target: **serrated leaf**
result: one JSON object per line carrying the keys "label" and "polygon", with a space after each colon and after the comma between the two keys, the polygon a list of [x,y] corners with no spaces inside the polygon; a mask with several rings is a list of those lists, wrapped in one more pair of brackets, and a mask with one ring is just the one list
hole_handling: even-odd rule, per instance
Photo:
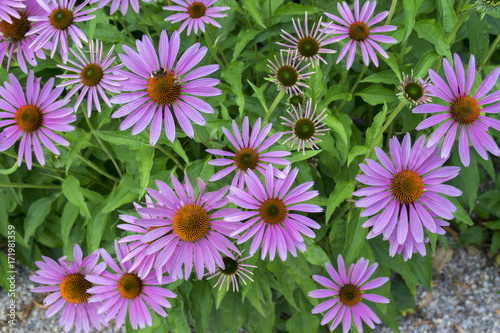
{"label": "serrated leaf", "polygon": [[231,86],[231,90],[235,96],[236,100],[236,104],[238,105],[240,115],[242,115],[244,109],[245,101],[242,91],[242,73],[244,65],[242,61],[233,61],[227,66],[222,70],[221,77],[224,78],[227,83]]}
{"label": "serrated leaf", "polygon": [[238,40],[234,47],[232,59],[231,61],[234,62],[238,57],[250,41],[251,41],[261,32],[257,30],[242,30],[238,35]]}
{"label": "serrated leaf", "polygon": [[242,0],[243,4],[243,8],[247,10],[252,18],[254,19],[256,23],[260,25],[261,27],[266,28],[262,20],[261,14],[261,10],[259,2],[256,0]]}
{"label": "serrated leaf", "polygon": [[264,96],[263,91],[258,87],[248,80],[247,81],[250,85],[254,91],[257,98],[261,104],[266,113],[268,112],[268,110]]}
{"label": "serrated leaf", "polygon": [[24,238],[26,245],[30,240],[30,239],[35,233],[37,229],[44,221],[47,216],[50,212],[52,202],[50,198],[40,198],[31,204],[28,210],[24,223],[24,227],[25,231]]}
{"label": "serrated leaf", "polygon": [[416,22],[415,27],[418,37],[426,40],[434,45],[435,49],[438,54],[443,55],[449,50],[449,46],[445,37],[442,29],[435,19],[424,19]]}
{"label": "serrated leaf", "polygon": [[395,100],[396,96],[393,91],[378,85],[372,85],[359,92],[353,95],[359,96],[367,103],[371,105],[377,105],[386,103],[387,104]]}
{"label": "serrated leaf", "polygon": [[349,144],[348,142],[346,130],[345,129],[341,122],[334,116],[330,114],[327,114],[327,116],[325,119],[325,123],[331,128],[338,134],[339,134],[343,142],[347,145]]}
{"label": "serrated leaf", "polygon": [[78,179],[71,175],[67,175],[67,176],[63,182],[62,187],[62,191],[66,198],[74,205],[81,209],[84,216],[90,217],[90,212],[87,205],[85,201],[80,187],[80,183]]}
{"label": "serrated leaf", "polygon": [[314,265],[318,265],[323,266],[326,262],[331,263],[330,260],[325,252],[320,246],[315,243],[313,239],[306,237],[304,237],[304,242],[306,246],[306,251],[304,252],[304,256],[306,260],[310,263]]}
{"label": "serrated leaf", "polygon": [[336,184],[333,192],[329,195],[328,203],[325,215],[326,215],[324,220],[328,222],[331,216],[337,207],[345,200],[351,198],[354,190],[354,186],[353,182],[349,181],[344,181]]}
{"label": "serrated leaf", "polygon": [[63,212],[61,218],[61,237],[64,243],[66,244],[69,238],[70,233],[73,226],[79,214],[79,208],[71,203],[72,202],[67,202],[63,210]]}
{"label": "serrated leaf", "polygon": [[140,177],[140,196],[143,196],[148,185],[150,178],[150,174],[154,159],[154,151],[155,151],[153,147],[150,147],[141,149],[135,151],[135,155],[139,165]]}
{"label": "serrated leaf", "polygon": [[366,154],[368,150],[366,146],[362,146],[358,145],[356,146],[354,146],[350,151],[348,155],[348,159],[347,166],[348,166],[351,164],[355,157]]}

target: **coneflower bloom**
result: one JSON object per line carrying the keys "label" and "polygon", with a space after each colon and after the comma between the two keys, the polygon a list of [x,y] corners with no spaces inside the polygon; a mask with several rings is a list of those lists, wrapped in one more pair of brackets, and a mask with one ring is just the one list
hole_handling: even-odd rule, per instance
{"label": "coneflower bloom", "polygon": [[[235,149],[236,153],[215,149],[207,149],[206,151],[211,154],[224,156],[229,158],[220,158],[208,161],[208,164],[216,166],[225,166],[225,168],[217,172],[210,178],[210,182],[216,181],[222,179],[235,170],[237,171],[230,185],[244,189],[244,176],[248,170],[257,170],[263,175],[266,173],[264,168],[267,164],[280,165],[290,165],[289,161],[283,158],[292,154],[286,151],[275,151],[263,152],[267,149],[274,145],[281,137],[283,133],[279,132],[272,135],[265,140],[272,127],[272,124],[268,124],[261,129],[261,117],[254,124],[250,135],[249,121],[247,116],[243,119],[242,134],[241,135],[236,121],[232,121],[233,134],[223,126],[222,129],[225,136]],[[276,169],[277,174],[282,175],[280,171]]]}
{"label": "coneflower bloom", "polygon": [[28,20],[34,22],[39,22],[38,26],[32,28],[26,35],[31,35],[36,34],[36,36],[29,46],[35,51],[39,50],[47,44],[52,38],[50,56],[53,57],[60,43],[60,52],[63,62],[66,63],[69,53],[68,40],[68,36],[79,48],[83,48],[81,41],[88,42],[86,35],[77,27],[75,23],[82,22],[95,18],[95,15],[88,15],[97,8],[92,8],[82,11],[82,10],[90,1],[86,0],[75,8],[76,0],[59,0],[59,4],[56,0],[52,0],[49,2],[39,1],[38,3],[42,9],[38,13],[38,15],[29,17]]}
{"label": "coneflower bloom", "polygon": [[0,3],[0,19],[7,22],[7,23],[12,24],[13,22],[12,18],[15,18],[20,19],[21,17],[20,12],[17,10],[25,8],[25,5],[22,0],[1,0]]}
{"label": "coneflower bloom", "polygon": [[225,268],[218,268],[216,273],[206,279],[209,280],[219,276],[219,277],[214,287],[218,287],[216,286],[219,285],[219,292],[227,281],[226,291],[228,291],[231,284],[233,285],[233,291],[239,291],[238,276],[246,286],[245,278],[247,278],[253,282],[253,279],[249,276],[254,274],[247,268],[255,268],[258,266],[247,264],[241,263],[245,260],[253,256],[248,256],[240,259],[240,255],[236,255],[234,259],[226,256],[223,257]]}
{"label": "coneflower bloom", "polygon": [[429,68],[429,75],[433,84],[431,88],[432,95],[443,100],[446,105],[434,104],[427,104],[419,106],[413,109],[413,113],[440,113],[425,119],[415,129],[421,130],[443,122],[433,134],[427,143],[428,147],[436,144],[444,136],[441,152],[443,158],[448,158],[459,131],[459,153],[462,163],[467,167],[470,163],[469,138],[473,146],[480,156],[487,160],[488,156],[487,151],[496,156],[500,156],[500,150],[496,143],[487,133],[490,126],[500,131],[500,120],[479,115],[480,112],[489,113],[500,113],[500,93],[497,92],[487,95],[495,85],[500,74],[500,68],[497,68],[486,77],[473,96],[471,92],[475,77],[475,57],[471,56],[468,67],[467,78],[460,57],[454,53],[454,60],[455,72],[445,57],[443,62],[447,83],[433,70]]}
{"label": "coneflower bloom", "polygon": [[286,31],[282,29],[283,34],[280,36],[285,39],[287,43],[278,42],[277,44],[287,47],[288,49],[295,50],[297,57],[303,60],[319,63],[319,60],[326,64],[327,63],[320,54],[331,54],[337,51],[325,48],[324,47],[334,42],[327,38],[332,30],[326,29],[328,32],[320,31],[320,28],[322,17],[320,17],[318,24],[314,23],[309,33],[309,31],[307,11],[305,17],[305,26],[303,31],[298,18],[297,21],[297,25],[292,17],[292,21],[297,37],[295,37]]}
{"label": "coneflower bloom", "polygon": [[166,298],[175,298],[176,296],[173,292],[165,288],[157,287],[171,282],[170,277],[164,277],[158,282],[154,271],[150,272],[145,278],[141,278],[136,271],[130,269],[131,265],[130,260],[122,260],[129,254],[129,250],[126,244],[119,244],[115,239],[115,246],[116,256],[119,262],[119,267],[114,260],[104,249],[101,249],[101,255],[105,262],[115,273],[104,271],[101,273],[94,273],[86,276],[87,280],[95,285],[87,291],[92,295],[88,300],[89,303],[97,302],[102,304],[99,308],[98,313],[105,313],[106,320],[116,319],[116,328],[120,328],[123,324],[128,311],[129,318],[131,326],[135,331],[139,327],[152,326],[152,318],[147,305],[160,316],[165,317],[168,315],[163,308],[170,308],[171,305]]}
{"label": "coneflower bloom", "polygon": [[[140,250],[143,255],[157,254],[154,264],[154,269],[159,270],[163,269],[170,258],[174,257],[169,274],[175,277],[182,275],[181,266],[184,265],[184,278],[188,279],[194,265],[198,279],[202,280],[205,266],[210,274],[214,274],[217,266],[225,268],[221,253],[233,259],[232,251],[239,253],[235,245],[226,238],[234,228],[235,223],[229,223],[221,220],[228,214],[238,210],[234,208],[221,209],[227,202],[226,194],[228,187],[224,187],[215,192],[204,193],[206,184],[198,178],[197,183],[200,194],[196,195],[186,173],[183,186],[172,173],[171,178],[174,190],[159,180],[155,181],[159,190],[147,189],[148,194],[156,201],[155,207],[137,208],[138,213],[151,215],[158,218],[145,218],[135,220],[135,224],[149,230],[142,237],[140,241],[147,245]],[[131,252],[123,260],[131,259],[136,254]]]}
{"label": "coneflower bloom", "polygon": [[58,67],[78,74],[73,74],[57,75],[57,77],[64,79],[71,79],[58,85],[57,87],[67,87],[65,86],[76,84],[64,98],[68,100],[79,90],[79,95],[74,105],[74,110],[76,111],[84,98],[87,96],[87,114],[89,118],[92,110],[92,101],[100,114],[101,110],[99,95],[106,105],[111,108],[112,106],[104,90],[117,94],[121,92],[119,89],[120,85],[117,81],[125,80],[127,78],[114,75],[113,72],[122,67],[123,63],[113,67],[111,67],[116,57],[111,57],[115,45],[113,45],[103,60],[103,43],[97,40],[95,46],[92,40],[89,44],[90,54],[90,61],[79,47],[78,50],[81,57],[72,49],[70,50],[78,61],[77,63],[68,58],[69,63],[75,66],[58,65]]}
{"label": "coneflower bloom", "polygon": [[412,148],[410,135],[406,134],[401,145],[396,137],[390,140],[389,145],[392,161],[381,148],[376,147],[375,152],[381,164],[369,159],[365,160],[367,164],[359,164],[364,174],[359,175],[355,178],[361,183],[370,186],[355,191],[352,195],[365,197],[356,202],[356,206],[365,208],[360,215],[364,217],[374,215],[364,223],[363,227],[373,227],[366,238],[371,238],[383,233],[385,239],[389,239],[392,234],[397,231],[397,241],[399,245],[405,244],[410,234],[415,242],[420,243],[424,242],[424,228],[432,233],[437,233],[440,222],[435,221],[440,218],[453,219],[456,208],[451,201],[439,194],[450,196],[459,196],[463,193],[454,187],[443,183],[457,176],[461,168],[453,166],[440,167],[447,161],[440,157],[436,146],[429,148],[425,146],[425,136],[419,137]]}
{"label": "coneflower bloom", "polygon": [[298,106],[303,104],[305,100],[304,94],[303,93],[299,93],[297,94],[293,94],[289,97],[288,101],[291,106],[298,107]]}
{"label": "coneflower bloom", "polygon": [[387,25],[374,28],[372,26],[380,22],[388,16],[389,11],[382,12],[371,19],[376,5],[376,1],[366,1],[360,11],[359,4],[359,0],[355,0],[354,5],[354,17],[346,1],[337,4],[338,10],[341,16],[341,18],[329,13],[325,13],[326,16],[342,25],[331,24],[328,26],[325,22],[323,25],[327,33],[339,35],[330,39],[331,42],[337,42],[348,38],[349,40],[338,55],[337,64],[347,55],[347,70],[352,66],[355,56],[357,47],[359,43],[364,64],[368,66],[371,59],[377,68],[379,64],[375,50],[387,59],[388,55],[377,43],[397,43],[397,40],[392,37],[383,35],[373,35],[376,33],[395,31],[398,27],[391,25]]}
{"label": "coneflower bloom", "polygon": [[53,131],[71,131],[75,128],[68,124],[76,120],[72,108],[63,108],[68,102],[63,100],[55,100],[61,95],[63,88],[52,89],[55,78],[50,78],[41,89],[40,84],[40,78],[34,79],[34,72],[30,71],[28,75],[25,94],[19,82],[13,74],[9,74],[10,84],[4,81],[4,87],[0,87],[0,101],[2,112],[0,112],[0,127],[8,126],[0,134],[0,151],[4,151],[9,148],[21,137],[18,155],[18,165],[20,166],[24,156],[27,167],[31,171],[32,163],[32,148],[39,163],[43,166],[45,161],[41,143],[56,155],[60,154],[52,141],[65,146],[69,146],[69,142]]}
{"label": "coneflower bloom", "polygon": [[331,279],[317,275],[313,275],[313,279],[328,289],[319,289],[309,292],[308,296],[314,298],[332,298],[319,304],[312,310],[312,314],[320,313],[328,310],[327,314],[322,318],[321,325],[327,324],[333,320],[330,330],[333,331],[343,320],[343,332],[346,333],[350,330],[352,321],[359,332],[363,332],[363,321],[372,329],[375,327],[374,323],[382,323],[377,316],[362,300],[366,300],[377,303],[390,303],[388,298],[375,294],[369,294],[363,293],[367,290],[378,288],[388,281],[389,277],[381,277],[368,281],[378,266],[378,263],[369,266],[369,260],[361,258],[355,264],[351,264],[347,271],[342,256],[338,255],[337,263],[338,265],[338,273],[329,263],[325,263],[326,269]]}
{"label": "coneflower bloom", "polygon": [[[302,81],[308,80],[313,72],[302,72],[310,66],[307,62],[303,67],[300,68],[300,64],[304,61],[301,59],[297,60],[295,51],[291,50],[287,52],[282,51],[280,53],[281,61],[275,56],[276,63],[274,63],[268,58],[269,63],[268,66],[271,70],[271,81],[277,84],[278,90],[285,89],[286,93],[290,95],[293,94],[300,94],[301,92],[300,87],[308,88],[309,86]],[[283,54],[286,53],[286,60],[284,59]]]}
{"label": "coneflower bloom", "polygon": [[291,134],[289,138],[284,141],[284,143],[292,139],[293,139],[291,146],[292,148],[298,140],[298,146],[297,151],[303,150],[303,154],[305,154],[306,143],[310,149],[319,149],[315,142],[322,141],[317,137],[325,134],[321,133],[330,130],[322,127],[326,126],[323,121],[327,115],[325,113],[326,107],[318,116],[316,113],[317,105],[312,110],[312,100],[310,100],[306,103],[305,112],[303,110],[301,105],[299,105],[299,113],[293,105],[292,107],[294,112],[287,111],[292,119],[281,117],[285,122],[284,125],[293,129],[283,133],[284,135]]}
{"label": "coneflower bloom", "polygon": [[209,24],[221,28],[221,25],[213,19],[227,16],[221,12],[231,9],[228,7],[211,7],[218,0],[200,0],[196,1],[190,0],[186,1],[180,0],[172,0],[179,6],[167,6],[162,8],[165,10],[182,12],[168,16],[164,21],[171,21],[171,23],[176,23],[184,20],[179,29],[179,33],[183,31],[187,28],[187,35],[190,35],[192,29],[196,35],[198,28],[205,33],[205,28],[204,24]]}
{"label": "coneflower bloom", "polygon": [[203,58],[207,51],[207,47],[200,47],[200,43],[195,43],[182,54],[174,68],[180,45],[179,31],[174,31],[169,42],[167,33],[162,30],[159,43],[159,63],[156,51],[150,39],[144,35],[142,41],[136,41],[138,52],[123,44],[124,54],[119,54],[120,59],[131,72],[120,70],[116,71],[116,75],[125,76],[128,80],[123,82],[120,89],[131,92],[111,97],[111,103],[118,104],[126,103],[113,114],[112,119],[129,115],[120,126],[120,130],[128,129],[135,124],[132,130],[132,135],[140,134],[151,122],[150,137],[150,144],[155,145],[160,136],[163,121],[166,135],[172,143],[175,139],[175,125],[171,110],[173,110],[178,123],[182,129],[190,138],[194,138],[194,130],[190,121],[203,126],[207,123],[199,111],[206,113],[214,113],[214,109],[206,102],[194,96],[212,96],[221,95],[221,90],[213,87],[221,82],[217,79],[203,77],[219,70],[219,65],[210,65],[202,66],[192,70]]}
{"label": "coneflower bloom", "polygon": [[101,8],[105,6],[111,1],[110,12],[111,15],[115,13],[119,7],[123,16],[125,15],[128,9],[129,1],[130,5],[135,12],[139,14],[139,7],[140,9],[139,1],[145,2],[149,2],[151,0],[91,0],[90,3],[99,3],[96,8],[97,9]]}
{"label": "coneflower bloom", "polygon": [[30,276],[29,279],[34,282],[47,285],[47,286],[33,288],[29,291],[36,293],[52,293],[44,299],[43,306],[50,306],[45,315],[47,319],[63,309],[58,326],[64,326],[65,332],[69,332],[74,323],[76,332],[84,331],[88,333],[90,329],[95,328],[100,331],[102,325],[107,326],[107,320],[105,320],[104,315],[98,313],[99,303],[89,303],[90,296],[89,289],[94,285],[85,278],[90,274],[100,274],[106,267],[102,264],[96,265],[99,258],[99,251],[97,250],[92,254],[83,259],[82,251],[76,243],[74,249],[74,262],[67,261],[65,256],[61,258],[57,262],[50,258],[42,256],[44,261],[37,261],[36,264],[41,270],[36,271],[34,276]]}
{"label": "coneflower bloom", "polygon": [[[143,250],[151,243],[142,243],[141,238],[149,231],[156,229],[158,227],[143,227],[136,224],[137,217],[123,214],[118,217],[126,223],[117,225],[117,227],[123,230],[136,233],[125,237],[119,240],[119,243],[128,243],[129,255],[134,257],[134,260],[129,270],[135,270],[140,278],[145,278],[152,268],[160,252],[160,251],[145,255]],[[164,270],[171,271],[171,268],[174,258],[170,257],[163,268],[156,270],[158,281],[161,281]],[[156,206],[149,195],[145,195],[146,207],[152,208]],[[157,219],[160,217],[142,213],[138,213],[140,217],[139,219]],[[144,207],[134,202],[134,206],[136,210]],[[182,271],[181,274],[174,279],[182,278]]]}
{"label": "coneflower bloom", "polygon": [[230,222],[247,220],[232,233],[233,237],[245,231],[244,235],[239,238],[237,244],[244,243],[254,236],[250,249],[250,255],[254,255],[262,242],[261,257],[263,261],[269,253],[269,260],[273,260],[277,251],[282,261],[286,260],[288,250],[293,256],[297,256],[296,247],[302,252],[306,250],[302,234],[311,238],[316,238],[312,229],[319,229],[320,225],[310,218],[292,211],[308,213],[318,213],[324,210],[320,207],[313,204],[303,203],[319,195],[317,191],[307,191],[314,185],[313,181],[304,183],[290,190],[290,189],[298,174],[298,168],[294,168],[291,172],[288,165],[284,170],[285,178],[275,178],[273,165],[267,165],[265,177],[265,184],[263,184],[257,174],[251,170],[244,176],[247,187],[246,191],[236,187],[231,187],[228,199],[237,206],[247,210],[230,214],[223,219]]}
{"label": "coneflower bloom", "polygon": [[500,0],[476,0],[476,4],[483,12],[490,11],[498,11],[500,8]]}
{"label": "coneflower bloom", "polygon": [[[26,60],[31,66],[36,66],[37,62],[35,56],[41,59],[46,59],[44,52],[40,49],[36,51],[29,47],[28,46],[34,38],[26,35],[31,29],[35,28],[40,24],[37,22],[30,22],[28,18],[37,14],[42,9],[35,0],[25,0],[26,7],[18,12],[16,11],[17,16],[12,16],[6,15],[10,18],[10,22],[4,19],[0,22],[0,31],[2,36],[0,42],[0,65],[2,64],[4,56],[7,55],[7,64],[6,69],[9,70],[14,51],[17,53],[16,59],[19,66],[24,73],[28,72],[26,64]],[[19,1],[13,1],[16,3]]]}
{"label": "coneflower bloom", "polygon": [[400,92],[397,94],[401,100],[405,99],[410,102],[410,107],[420,105],[431,101],[431,94],[430,87],[431,85],[428,81],[429,79],[424,80],[420,78],[414,78],[413,69],[411,73],[408,77],[404,72],[403,75],[403,80],[398,88]]}

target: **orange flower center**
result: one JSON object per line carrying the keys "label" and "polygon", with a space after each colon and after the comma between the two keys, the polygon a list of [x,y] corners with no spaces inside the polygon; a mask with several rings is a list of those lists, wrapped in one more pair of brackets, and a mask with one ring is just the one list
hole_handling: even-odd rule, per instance
{"label": "orange flower center", "polygon": [[370,31],[369,27],[363,22],[354,22],[350,27],[348,33],[351,39],[357,41],[362,41],[366,39],[369,35],[369,31]]}
{"label": "orange flower center", "polygon": [[339,296],[340,299],[343,304],[350,307],[356,305],[360,301],[361,297],[361,293],[360,291],[356,286],[352,285],[345,285],[340,289]]}
{"label": "orange flower center", "polygon": [[18,109],[15,115],[15,121],[18,126],[22,131],[27,133],[31,133],[39,129],[42,125],[43,120],[43,116],[40,110],[36,107],[32,105],[25,105]]}
{"label": "orange flower center", "polygon": [[450,112],[453,119],[460,124],[467,125],[472,123],[479,117],[480,109],[478,103],[474,98],[467,96],[460,96],[454,100],[450,106]]}
{"label": "orange flower center", "polygon": [[101,67],[97,64],[92,63],[87,65],[81,70],[80,76],[83,84],[89,87],[96,86],[101,80],[103,76],[103,71]]}
{"label": "orange flower center", "polygon": [[148,94],[151,99],[158,104],[164,105],[173,103],[178,97],[181,91],[181,85],[178,80],[173,73],[166,71],[164,73],[160,73],[150,78],[146,89]]}
{"label": "orange flower center", "polygon": [[418,174],[413,171],[409,170],[405,170],[398,173],[392,180],[391,189],[393,194],[396,199],[403,203],[409,204],[418,200],[422,194],[423,190],[423,183],[421,178]]}
{"label": "orange flower center", "polygon": [[60,292],[62,297],[68,302],[74,304],[78,304],[86,302],[91,295],[86,291],[94,285],[91,282],[87,281],[83,275],[79,273],[75,273],[64,277],[60,285]]}
{"label": "orange flower center", "polygon": [[67,8],[63,8],[57,7],[59,8],[54,9],[49,16],[49,21],[52,26],[56,29],[61,30],[66,30],[73,22],[74,17],[73,16],[73,12]]}
{"label": "orange flower center", "polygon": [[251,148],[243,148],[237,152],[234,158],[234,160],[236,164],[239,169],[245,171],[248,169],[253,169],[257,166],[258,162],[258,154]]}
{"label": "orange flower center", "polygon": [[178,209],[173,218],[173,230],[183,241],[193,242],[205,236],[209,230],[210,224],[209,216],[203,208],[195,204],[187,204]]}
{"label": "orange flower center", "polygon": [[132,299],[138,296],[142,291],[143,287],[142,280],[136,275],[132,273],[128,273],[123,275],[122,275],[118,282],[118,290],[123,297],[128,299]]}
{"label": "orange flower center", "polygon": [[4,36],[4,40],[11,42],[16,42],[23,39],[28,31],[30,30],[30,21],[28,21],[28,17],[27,13],[20,13],[21,18],[15,18],[11,16],[12,24],[9,23],[4,20],[1,21],[0,24],[1,31]]}
{"label": "orange flower center", "polygon": [[286,216],[287,210],[285,205],[280,199],[270,198],[263,202],[259,210],[260,215],[263,220],[268,224],[274,225],[279,224],[284,220]]}
{"label": "orange flower center", "polygon": [[193,2],[187,9],[188,14],[193,18],[199,18],[205,15],[206,9],[207,9],[205,5],[203,3],[199,2]]}

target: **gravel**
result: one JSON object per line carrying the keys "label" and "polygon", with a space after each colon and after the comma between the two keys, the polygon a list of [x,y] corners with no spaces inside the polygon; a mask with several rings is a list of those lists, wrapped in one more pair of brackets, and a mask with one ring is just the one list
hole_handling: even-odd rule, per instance
{"label": "gravel", "polygon": [[[500,333],[500,293],[500,267],[487,257],[486,252],[479,250],[475,247],[461,247],[453,249],[452,255],[440,263],[435,263],[435,271],[433,277],[432,295],[423,287],[418,288],[416,301],[418,305],[415,313],[402,318],[399,322],[399,328],[401,332],[430,333]],[[64,331],[58,325],[59,315],[46,319],[43,304],[44,294],[33,294],[28,291],[36,285],[27,278],[32,274],[28,269],[18,266],[17,271],[16,292],[17,298],[16,327],[10,329],[6,321],[6,306],[1,306],[0,311],[0,332],[19,333],[28,332],[33,333],[42,332],[47,333]],[[5,305],[9,300],[7,293],[2,289],[0,293],[0,304]],[[124,333],[125,329],[116,330],[113,322],[104,332]],[[374,331],[378,333],[390,333],[391,329],[379,325]],[[450,239],[450,249],[454,242]]]}

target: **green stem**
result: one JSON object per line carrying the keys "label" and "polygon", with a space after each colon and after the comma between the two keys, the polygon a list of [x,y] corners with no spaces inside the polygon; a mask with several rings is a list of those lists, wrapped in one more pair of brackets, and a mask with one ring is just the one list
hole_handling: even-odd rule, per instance
{"label": "green stem", "polygon": [[388,25],[390,22],[395,11],[398,0],[392,0],[392,1],[389,13],[385,22],[385,25]]}
{"label": "green stem", "polygon": [[229,63],[224,54],[220,45],[220,43],[217,43],[217,40],[215,32],[210,24],[207,28],[209,32],[213,37],[215,45],[220,53],[223,60],[227,67],[228,64],[229,66]]}
{"label": "green stem", "polygon": [[279,103],[286,93],[284,87],[279,93],[278,95],[269,109],[264,119],[264,124],[267,124],[268,121],[270,116]]}
{"label": "green stem", "polygon": [[111,175],[107,172],[104,170],[103,170],[96,165],[92,162],[83,157],[82,155],[78,154],[75,156],[79,158],[79,159],[90,167],[104,176],[116,182],[119,182],[119,179]]}
{"label": "green stem", "polygon": [[115,13],[114,15],[115,19],[119,19],[118,20],[122,26],[122,27],[128,34],[131,39],[135,41],[136,39],[131,33],[128,29],[124,22],[123,22],[122,18]]}
{"label": "green stem", "polygon": [[405,52],[406,47],[408,42],[408,38],[404,43],[401,48],[399,60],[399,65],[402,66],[403,64],[403,60]]}
{"label": "green stem", "polygon": [[210,39],[209,34],[207,31],[205,34],[204,32],[205,39],[207,43],[207,45],[213,57],[221,67],[222,69],[224,66],[224,65],[220,60],[217,55],[213,47],[213,45]]}
{"label": "green stem", "polygon": [[[355,82],[350,91],[351,96],[354,92],[354,91],[359,83],[359,82],[362,78],[367,68],[367,66],[365,65],[360,73],[357,78]],[[347,100],[344,100],[337,110],[337,112],[341,112],[340,111],[347,102]]]}
{"label": "green stem", "polygon": [[28,188],[47,189],[60,189],[63,188],[59,185],[42,185],[34,184],[14,183],[8,183],[0,182],[0,187],[22,188]]}
{"label": "green stem", "polygon": [[140,6],[145,13],[148,18],[152,24],[158,36],[160,36],[161,32],[157,26],[146,7],[142,1],[139,1]]}
{"label": "green stem", "polygon": [[84,109],[83,111],[86,117],[84,117],[90,129],[92,134],[96,139],[101,148],[108,156],[111,160],[117,171],[120,177],[121,178],[123,174],[116,161],[113,157],[111,153],[107,150],[102,141],[96,133],[96,132],[91,123],[87,113]]}
{"label": "green stem", "polygon": [[458,0],[458,1],[455,8],[455,12],[457,16],[458,16],[461,11],[463,3],[463,0]]}
{"label": "green stem", "polygon": [[314,64],[312,63],[310,63],[311,72],[313,73],[311,77],[311,82],[310,86],[312,102],[312,105],[315,105],[315,98],[316,100],[315,91],[315,75]]}
{"label": "green stem", "polygon": [[447,40],[448,45],[451,45],[454,39],[456,34],[462,25],[465,21],[472,13],[476,11],[476,7],[472,6],[465,12],[460,16],[460,18],[457,23],[453,28],[448,37]]}
{"label": "green stem", "polygon": [[495,51],[500,41],[500,35],[499,33],[491,45],[489,50],[487,54],[481,63],[477,70],[480,72],[487,63]]}
{"label": "green stem", "polygon": [[150,32],[147,26],[145,26],[141,19],[134,10],[130,11],[132,12],[136,19],[139,24],[143,30],[143,34],[144,33],[152,40]]}
{"label": "green stem", "polygon": [[196,139],[201,142],[204,146],[208,148],[212,148],[210,144],[205,140],[203,138],[200,134],[195,127],[193,127],[195,136]]}

